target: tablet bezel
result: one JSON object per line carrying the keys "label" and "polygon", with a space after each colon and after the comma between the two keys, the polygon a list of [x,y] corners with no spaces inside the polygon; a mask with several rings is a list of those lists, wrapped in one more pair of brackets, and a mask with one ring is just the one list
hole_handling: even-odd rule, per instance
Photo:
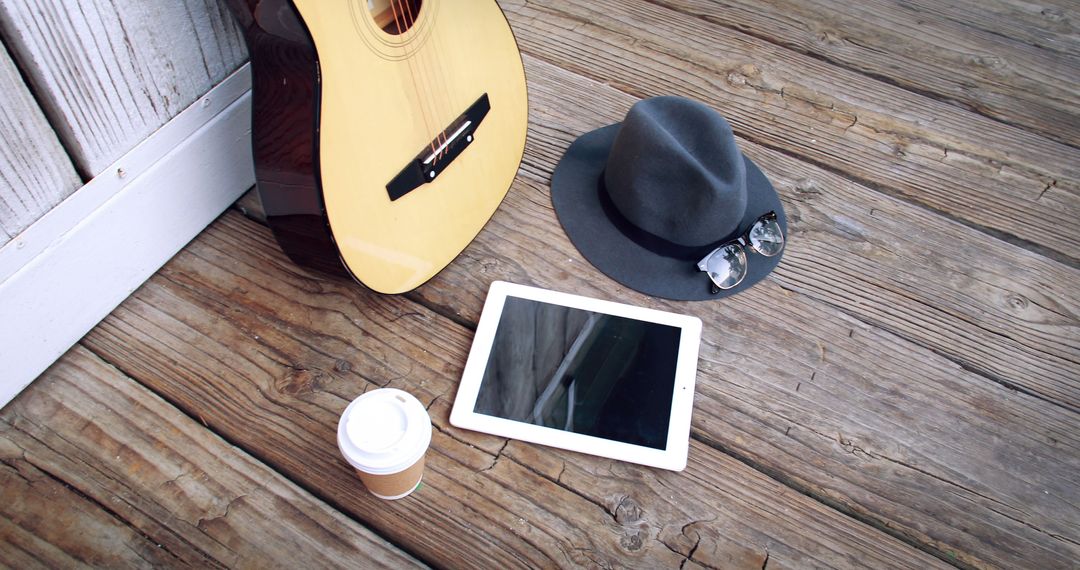
{"label": "tablet bezel", "polygon": [[[680,472],[686,466],[702,321],[695,317],[629,305],[500,281],[491,284],[450,416],[450,423],[457,427],[525,441]],[[473,412],[507,296],[671,326],[681,329],[666,444],[665,449],[656,449]]]}

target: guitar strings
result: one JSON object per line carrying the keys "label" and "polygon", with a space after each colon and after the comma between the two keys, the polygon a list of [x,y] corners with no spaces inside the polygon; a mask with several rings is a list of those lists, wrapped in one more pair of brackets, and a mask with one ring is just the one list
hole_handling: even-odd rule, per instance
{"label": "guitar strings", "polygon": [[[448,104],[439,92],[438,80],[441,75],[438,61],[430,62],[424,56],[425,50],[416,50],[416,59],[419,67],[427,80],[428,89],[435,118],[435,132],[433,137],[437,142],[433,160],[433,164],[443,157],[448,147],[447,143],[448,137],[444,125]],[[407,18],[409,29],[414,29],[418,14],[413,14],[411,0],[398,0],[404,8]],[[437,53],[433,56],[437,57]]]}
{"label": "guitar strings", "polygon": [[[445,76],[445,72],[439,57],[443,47],[436,42],[431,46],[435,48],[431,57],[435,60],[429,66],[434,84],[434,92],[436,108],[441,101],[443,106],[442,115],[438,121],[437,129],[439,128],[438,138],[441,151],[435,160],[439,160],[449,152],[447,129],[442,128],[443,124],[442,116],[451,121],[458,116],[452,100]],[[417,6],[417,13],[413,14],[413,8],[411,0],[401,0],[406,8],[410,22],[410,28],[415,25],[423,6]],[[423,68],[425,63],[422,51],[418,51],[418,57]],[[434,39],[438,40],[440,34],[434,34]],[[429,4],[428,9],[429,13],[433,10]],[[428,4],[436,0],[428,0]]]}
{"label": "guitar strings", "polygon": [[[432,97],[429,101],[432,107],[432,111],[435,117],[434,122],[434,129],[438,132],[433,136],[431,136],[432,127],[428,126],[428,135],[431,141],[432,147],[432,154],[434,155],[443,142],[442,135],[441,123],[437,97]],[[402,19],[405,23],[405,30],[411,30],[415,24],[415,19],[412,14],[411,5],[410,0],[397,0],[402,9]],[[420,71],[421,76],[430,80],[430,74],[425,63],[422,50],[418,50],[414,53],[414,57],[409,57],[410,61],[415,59]],[[433,163],[438,160],[438,155],[433,159]]]}
{"label": "guitar strings", "polygon": [[[444,101],[450,109],[449,116],[451,121],[457,119],[461,114],[462,110],[459,106],[461,103],[458,98],[453,96],[456,92],[451,90],[449,86],[452,83],[447,80],[447,70],[443,65],[439,65],[436,72],[437,80],[441,83]],[[434,34],[435,54],[444,54],[442,42],[445,38],[440,34]],[[450,152],[448,147],[444,150],[444,154]],[[447,60],[448,64],[453,63],[453,60]],[[433,2],[442,0],[430,0]],[[434,9],[430,13],[435,14]]]}
{"label": "guitar strings", "polygon": [[[427,109],[428,102],[423,94],[425,88],[422,82],[418,77],[411,58],[407,55],[408,47],[402,36],[404,31],[402,23],[405,17],[405,11],[402,7],[400,14],[398,6],[395,0],[389,0],[397,34],[396,38],[401,48],[402,56],[409,70],[416,98],[422,114],[425,130],[430,133],[434,129]],[[430,146],[433,155],[437,148],[435,139],[431,139]],[[438,113],[432,110],[436,117]],[[424,70],[420,71],[421,78]]]}

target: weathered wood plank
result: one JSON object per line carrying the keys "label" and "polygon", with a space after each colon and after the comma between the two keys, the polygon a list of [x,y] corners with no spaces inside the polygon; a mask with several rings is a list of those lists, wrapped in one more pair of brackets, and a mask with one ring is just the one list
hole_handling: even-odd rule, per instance
{"label": "weathered wood plank", "polygon": [[[477,317],[487,279],[505,279],[696,314],[709,323],[703,350],[693,437],[727,451],[798,490],[890,530],[947,558],[971,565],[1063,567],[1078,554],[1080,512],[1074,503],[1061,500],[1079,492],[1075,414],[993,384],[926,350],[771,283],[755,294],[708,310],[676,303],[658,303],[615,285],[590,268],[545,224],[530,220],[540,212],[525,199],[508,202],[509,209],[529,210],[492,228],[490,242],[483,233],[460,267],[419,292],[425,302],[468,320]],[[542,197],[542,183],[528,189]],[[541,261],[532,252],[549,251]]]}
{"label": "weathered wood plank", "polygon": [[0,414],[0,476],[5,500],[0,501],[0,562],[17,567],[98,566],[152,567],[186,565],[201,567],[335,567],[354,566],[394,568],[417,566],[418,562],[210,432],[78,345]]}
{"label": "weathered wood plank", "polygon": [[[688,470],[679,474],[644,472],[625,463],[599,460],[584,455],[511,441],[501,455],[529,466],[534,471],[582,494],[605,507],[628,543],[653,537],[671,549],[688,557],[690,562],[706,568],[756,568],[858,567],[866,564],[855,553],[832,549],[834,545],[820,545],[816,551],[761,532],[757,528],[783,529],[784,533],[799,534],[798,527],[810,526],[833,532],[848,532],[835,521],[844,515],[831,510],[824,514],[812,503],[798,502],[793,505],[771,501],[746,502],[747,496],[784,497],[795,494],[792,489],[775,480],[759,476],[746,465],[697,441],[691,441]],[[732,508],[750,508],[755,515],[753,529],[740,529],[743,521],[733,521],[717,514]],[[508,474],[500,474],[498,464],[491,470],[502,476],[508,485],[515,484]],[[893,560],[884,564],[890,567],[914,562]],[[840,542],[870,538],[850,534]]]}
{"label": "weathered wood plank", "polygon": [[[107,567],[111,568],[164,567],[176,565],[177,561],[170,553],[108,513],[102,506],[83,496],[46,472],[19,458],[22,451],[6,438],[0,437],[0,567],[22,569]],[[191,561],[206,566],[212,561],[204,559]]]}
{"label": "weathered wood plank", "polygon": [[[711,392],[725,404],[711,407],[713,417],[696,436],[740,455],[815,495],[935,547],[947,558],[951,552],[973,564],[1019,553],[1060,561],[1077,547],[1077,507],[1057,499],[1076,492],[1075,438],[1068,435],[1076,415],[1011,391],[1017,386],[1074,410],[1080,398],[1080,329],[1075,270],[987,236],[745,140],[740,144],[767,172],[783,195],[791,223],[791,246],[773,281],[783,286],[762,300],[743,301],[740,316],[753,324],[761,318],[754,306],[802,296],[796,333],[749,328],[737,318],[705,318],[710,327],[737,331],[740,350],[708,368],[724,379],[731,363],[751,359],[737,389]],[[634,98],[527,57],[533,125],[520,179],[491,225],[444,275],[418,293],[423,303],[459,320],[476,322],[488,282],[497,278],[571,290],[589,282],[586,294],[652,304],[589,269],[563,235],[551,211],[546,182],[559,156],[578,133],[620,119]],[[776,358],[792,367],[781,374],[754,355],[775,350],[792,333],[798,350]],[[834,341],[852,362],[859,354],[873,355],[869,362],[844,363],[840,372],[830,370]],[[725,355],[734,339],[715,334],[714,351]],[[709,304],[668,304],[668,310],[697,312]],[[832,467],[849,479],[839,490],[832,488]],[[1046,466],[1029,460],[1046,454],[1066,454]],[[756,408],[749,403],[776,401],[778,390],[784,403]],[[1032,480],[1044,485],[1049,495],[1031,491]],[[850,419],[838,419],[836,410],[856,410]],[[790,319],[781,308],[770,315],[781,322]],[[1000,539],[1020,531],[1014,544]],[[805,459],[805,465],[787,463],[789,457]],[[862,505],[865,489],[873,489],[871,499]],[[708,435],[718,425],[723,439]],[[985,374],[1000,385],[964,370]],[[971,501],[981,508],[967,513]]]}
{"label": "weathered wood plank", "polygon": [[981,229],[1076,263],[1080,254],[1080,151],[979,115],[761,41],[748,35],[639,0],[608,0],[586,3],[555,0],[542,3],[513,0],[501,3],[525,52],[636,96],[683,93],[705,101],[721,111],[741,136],[846,174],[887,193],[895,194]]}
{"label": "weathered wood plank", "polygon": [[4,0],[0,2],[0,28],[9,47],[28,75],[43,106],[82,174],[88,178],[95,175],[237,68],[247,57],[242,38],[227,10],[215,0],[186,0],[182,2],[150,3],[136,0],[72,2],[60,0]]}
{"label": "weathered wood plank", "polygon": [[[999,241],[745,140],[739,143],[775,182],[788,210],[792,241],[777,274],[752,291],[715,303],[670,303],[648,298],[615,284],[584,262],[562,232],[551,209],[546,185],[559,155],[580,132],[621,118],[634,98],[527,58],[533,125],[519,182],[486,230],[455,263],[415,295],[421,302],[469,323],[477,320],[487,285],[493,278],[526,283],[698,315],[706,322],[694,437],[726,450],[799,489],[931,549],[944,558],[972,565],[1062,567],[1080,554],[1080,506],[1065,498],[1080,494],[1080,438],[1075,434],[1080,345],[1075,270]],[[1058,354],[1055,386],[1070,410],[1012,390],[1040,372],[1051,354]],[[998,368],[994,383],[970,370],[985,370],[986,362]],[[1029,348],[1018,351],[1014,341],[1026,337]]]}
{"label": "weathered wood plank", "polygon": [[0,45],[0,247],[80,186],[81,182],[54,132],[23,82],[6,50]]}
{"label": "weathered wood plank", "polygon": [[994,118],[1075,146],[1080,145],[1080,58],[1040,48],[944,18],[930,18],[916,6],[894,0],[872,0],[855,4],[826,0],[805,2],[786,0],[766,4],[744,0],[720,3],[697,0],[654,0],[660,4],[720,25],[732,27],[761,38],[936,98],[944,99]]}
{"label": "weathered wood plank", "polygon": [[[776,275],[786,288],[812,297],[872,325],[879,326],[997,381],[1075,410],[1080,409],[1080,294],[1073,284],[1080,282],[1080,271],[994,239],[790,157],[744,141],[741,147],[755,158],[779,190],[792,223],[790,247]],[[527,57],[533,105],[533,125],[523,172],[530,177],[530,200],[512,209],[528,206],[534,219],[550,208],[545,187],[556,162],[573,139],[584,131],[620,120],[635,98]],[[524,258],[536,255],[520,245],[513,254]],[[582,102],[581,107],[560,106],[562,99]],[[473,287],[485,290],[482,277]]]}
{"label": "weathered wood plank", "polygon": [[[681,474],[580,456],[580,485],[605,485],[592,491],[568,484],[549,468],[540,469],[515,443],[449,427],[449,409],[471,340],[470,330],[404,297],[378,296],[349,283],[315,278],[287,262],[266,229],[231,212],[213,225],[89,335],[83,342],[188,411],[199,414],[211,427],[304,484],[322,491],[344,510],[371,524],[386,536],[439,567],[602,566],[678,567],[686,558],[710,560],[714,553],[730,553],[761,564],[763,550],[753,545],[769,545],[771,562],[791,566],[936,566],[936,560],[797,493],[780,492],[777,484],[708,446],[695,445],[691,467]],[[435,430],[424,487],[408,499],[388,504],[365,494],[335,448],[334,428],[339,413],[352,397],[376,384],[406,388],[431,407]],[[704,495],[719,479],[730,495]],[[776,516],[784,511],[806,514],[777,525]],[[643,513],[627,518],[628,495]],[[607,471],[622,473],[620,482],[605,481]],[[694,481],[694,493],[673,492]],[[470,314],[479,307],[459,307]]]}
{"label": "weathered wood plank", "polygon": [[977,0],[953,0],[946,2],[931,0],[907,0],[907,4],[928,19],[936,20],[943,18],[1044,49],[1072,56],[1080,56],[1080,17],[1074,0],[1043,0],[1036,2],[1028,0],[996,0],[992,2]]}

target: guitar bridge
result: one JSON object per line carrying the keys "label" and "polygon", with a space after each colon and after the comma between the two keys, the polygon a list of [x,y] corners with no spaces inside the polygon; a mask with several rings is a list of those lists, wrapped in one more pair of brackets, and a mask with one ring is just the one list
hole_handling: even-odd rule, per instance
{"label": "guitar bridge", "polygon": [[489,112],[490,106],[488,95],[484,93],[461,115],[456,119],[398,173],[385,187],[392,202],[398,199],[424,184],[434,181],[474,140],[474,132]]}

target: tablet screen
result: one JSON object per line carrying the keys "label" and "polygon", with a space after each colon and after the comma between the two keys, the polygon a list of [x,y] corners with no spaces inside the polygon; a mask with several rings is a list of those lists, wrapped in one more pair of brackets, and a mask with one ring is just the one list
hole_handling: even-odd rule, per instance
{"label": "tablet screen", "polygon": [[473,409],[474,413],[663,450],[668,441],[673,389],[682,328],[511,296],[506,298]]}
{"label": "tablet screen", "polygon": [[489,290],[450,416],[452,426],[664,469],[681,470],[686,466],[702,322],[695,317],[510,283],[494,281]]}

